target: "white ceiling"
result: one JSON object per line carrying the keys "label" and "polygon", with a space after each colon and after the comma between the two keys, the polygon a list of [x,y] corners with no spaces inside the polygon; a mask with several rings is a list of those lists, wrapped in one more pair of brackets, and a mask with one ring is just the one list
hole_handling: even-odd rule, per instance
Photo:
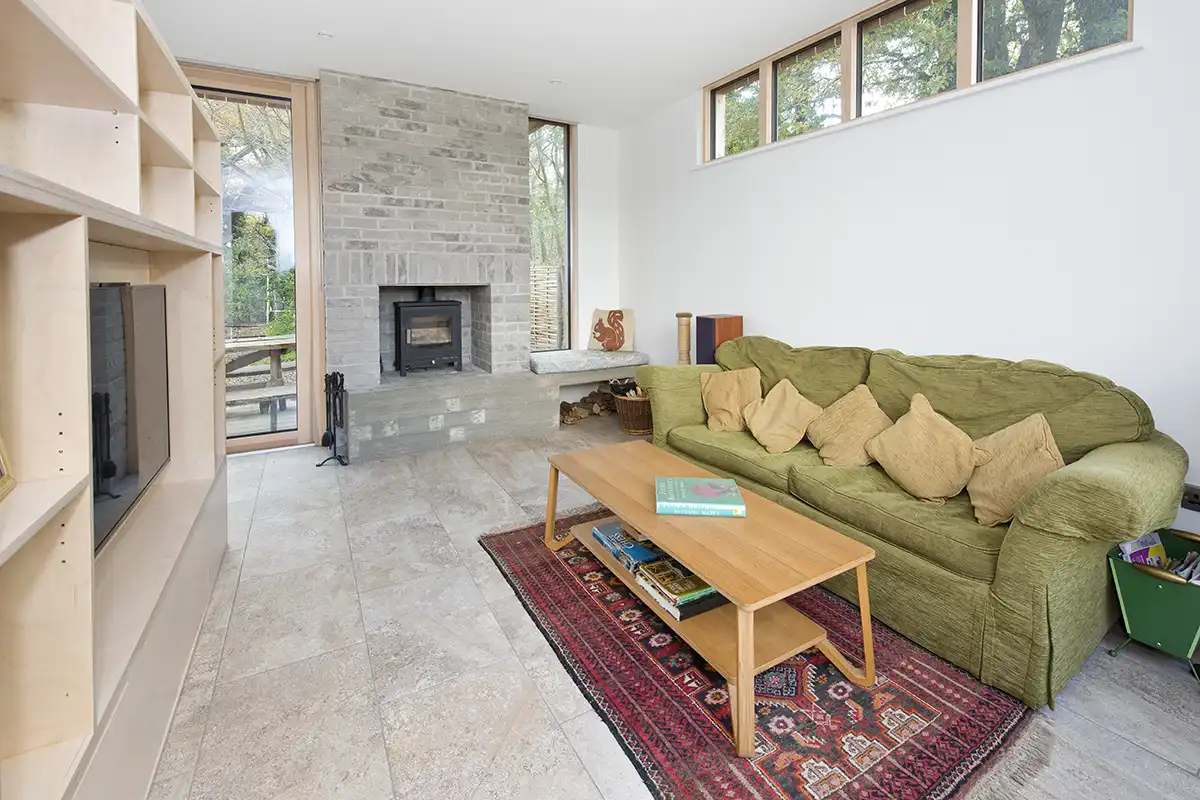
{"label": "white ceiling", "polygon": [[[460,0],[456,2],[402,0],[142,0],[177,57],[259,71],[314,77],[322,67],[527,102],[535,114],[569,122],[619,126],[692,92],[727,73],[832,24],[872,4],[872,0],[610,0]],[[318,30],[334,33],[333,40],[317,37]]]}

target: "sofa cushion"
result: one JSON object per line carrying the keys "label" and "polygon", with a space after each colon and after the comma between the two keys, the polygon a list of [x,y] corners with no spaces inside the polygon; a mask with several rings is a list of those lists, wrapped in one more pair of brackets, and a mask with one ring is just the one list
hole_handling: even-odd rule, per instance
{"label": "sofa cushion", "polygon": [[815,447],[819,448],[824,465],[839,467],[852,467],[869,465],[873,459],[866,451],[866,443],[893,424],[891,419],[883,413],[865,385],[860,385],[825,409],[822,414],[809,424],[806,435]]}
{"label": "sofa cushion", "polygon": [[715,468],[748,478],[783,493],[789,492],[789,472],[792,466],[808,466],[822,464],[815,448],[803,442],[791,451],[779,454],[770,454],[747,432],[713,432],[704,425],[690,425],[673,429],[668,435],[668,444],[679,451]]}
{"label": "sofa cushion", "polygon": [[823,409],[800,395],[788,379],[784,379],[768,392],[764,399],[752,401],[744,410],[746,426],[757,441],[772,454],[784,453],[792,449],[804,438],[808,425],[822,413]]}
{"label": "sofa cushion", "polygon": [[789,482],[791,494],[825,514],[887,541],[961,576],[988,582],[994,581],[996,564],[1007,526],[987,528],[977,524],[967,495],[961,494],[942,505],[925,503],[908,495],[877,465],[848,469],[828,467],[798,466],[791,471]]}
{"label": "sofa cushion", "polygon": [[976,441],[975,445],[992,456],[988,463],[977,468],[966,487],[979,524],[990,527],[1013,519],[1016,508],[1023,496],[1044,477],[1057,469],[1065,466],[1046,418],[1040,412],[993,434]]}
{"label": "sofa cushion", "polygon": [[1138,395],[1104,378],[1046,362],[1034,361],[1017,362],[974,356],[908,356],[893,350],[876,351],[871,357],[867,383],[882,409],[894,418],[906,410],[913,395],[922,392],[938,411],[974,439],[985,437],[1041,411],[1046,417],[1065,461],[1069,464],[1096,448],[1111,443],[1145,440],[1155,429],[1151,412]]}
{"label": "sofa cushion", "polygon": [[753,401],[761,399],[761,375],[755,367],[740,370],[700,374],[701,393],[709,428],[714,431],[740,431],[745,429],[744,409]]}
{"label": "sofa cushion", "polygon": [[917,393],[912,399],[910,410],[892,425],[867,443],[866,451],[905,492],[919,499],[939,503],[962,492],[976,467],[991,459],[988,454],[975,446],[970,437],[933,409],[924,395]]}
{"label": "sofa cushion", "polygon": [[871,350],[853,347],[816,347],[794,348],[782,342],[762,336],[747,336],[725,342],[716,351],[716,362],[729,371],[754,366],[762,372],[763,392],[767,392],[783,379],[788,379],[803,396],[822,407],[827,407],[858,385],[865,382]]}

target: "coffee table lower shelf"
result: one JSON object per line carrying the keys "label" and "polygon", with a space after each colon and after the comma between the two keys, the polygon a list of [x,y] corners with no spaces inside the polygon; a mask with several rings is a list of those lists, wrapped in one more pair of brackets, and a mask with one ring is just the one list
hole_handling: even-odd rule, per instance
{"label": "coffee table lower shelf", "polygon": [[[634,576],[592,536],[592,527],[616,521],[616,517],[574,526],[571,530],[572,535],[589,550],[641,600],[727,680],[736,682],[738,674],[738,629],[737,608],[731,603],[681,621],[675,619],[652,598],[637,582]],[[826,630],[784,602],[778,602],[754,612],[754,674],[760,673],[798,653],[817,647],[826,640]]]}

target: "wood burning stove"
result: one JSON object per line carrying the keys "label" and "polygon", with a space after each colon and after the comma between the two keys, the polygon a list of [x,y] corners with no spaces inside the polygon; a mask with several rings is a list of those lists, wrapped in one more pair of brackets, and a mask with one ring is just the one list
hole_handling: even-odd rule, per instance
{"label": "wood burning stove", "polygon": [[421,288],[418,300],[394,302],[395,313],[396,347],[395,369],[405,376],[416,370],[436,368],[452,368],[462,372],[462,326],[460,301],[436,300],[433,288]]}

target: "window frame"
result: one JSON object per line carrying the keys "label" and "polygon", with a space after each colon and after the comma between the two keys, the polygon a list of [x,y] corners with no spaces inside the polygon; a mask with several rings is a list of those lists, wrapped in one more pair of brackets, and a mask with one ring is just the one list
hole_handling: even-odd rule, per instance
{"label": "window frame", "polygon": [[[881,23],[876,27],[880,29],[893,20],[883,23],[884,18],[893,16],[895,12],[911,5],[921,4],[918,12],[938,2],[938,0],[899,0],[891,3],[877,13],[859,20],[855,26],[855,39],[854,46],[857,50],[854,94],[856,106],[854,112],[856,119],[864,116],[862,107],[864,74],[861,67],[867,27],[873,23]],[[912,105],[964,87],[964,76],[962,68],[963,54],[963,22],[961,16],[963,12],[982,7],[983,0],[950,0],[957,5],[956,11],[960,15],[957,21],[957,32],[955,52],[956,85],[931,96],[917,99],[893,108]],[[976,82],[969,74],[967,86]],[[883,113],[891,109],[884,109],[875,113]],[[967,55],[978,61],[969,51]],[[973,15],[981,18],[981,14]]]}
{"label": "window frame", "polygon": [[1100,52],[1106,49],[1128,43],[1133,41],[1135,0],[1127,0],[1127,26],[1125,40],[1117,42],[1063,58],[1058,58],[1044,63],[985,79],[983,75],[984,63],[984,4],[988,0],[972,0],[975,6],[974,30],[972,34],[975,44],[972,66],[972,82],[978,84],[997,80],[1032,71],[1057,63],[1070,60],[1086,54]]}
{"label": "window frame", "polygon": [[724,114],[717,114],[717,99],[719,95],[724,95],[733,90],[757,81],[759,88],[759,146],[765,143],[762,122],[764,97],[774,95],[766,92],[761,64],[757,64],[743,70],[734,77],[724,80],[720,84],[707,89],[708,111],[706,117],[706,149],[709,161],[737,154],[728,154],[716,155],[717,143],[722,137],[718,136],[718,121],[723,121]]}
{"label": "window frame", "polygon": [[[816,131],[783,139],[778,138],[777,124],[775,64],[807,48],[840,34],[842,38],[841,57],[842,123],[861,118],[861,25],[884,15],[898,7],[910,4],[914,0],[885,0],[705,86],[701,89],[701,129],[700,163],[712,163],[730,156],[716,157],[715,93],[754,72],[759,74],[759,112],[760,134],[758,146],[734,155],[754,152],[764,146],[803,139]],[[955,86],[931,97],[920,99],[891,110],[907,109],[982,83],[982,0],[957,0],[956,77]],[[1128,28],[1125,40],[1088,51],[1079,56],[1101,52],[1133,41],[1136,0],[1126,0],[1128,7]],[[1031,67],[1016,73],[991,79],[987,83],[1018,75],[1028,74],[1077,57],[1071,56]]]}
{"label": "window frame", "polygon": [[[827,35],[814,41],[806,40],[798,46],[794,46],[788,54],[773,59],[771,69],[771,81],[770,96],[772,100],[770,128],[771,132],[770,142],[785,141],[779,137],[779,116],[778,89],[780,66],[783,62],[796,57],[808,50],[814,50],[813,55],[818,54],[817,48],[827,43],[836,41],[836,46],[845,49],[845,41],[840,26]],[[845,76],[844,72],[839,72],[839,86],[841,94],[842,108],[841,123],[847,121],[845,105],[846,95]],[[846,59],[844,53],[839,49],[842,70],[844,71]],[[801,138],[811,131],[787,138],[792,139]]]}
{"label": "window frame", "polygon": [[[576,338],[574,326],[577,315],[577,283],[575,274],[577,231],[575,208],[576,202],[576,186],[575,173],[577,158],[575,139],[575,125],[532,115],[529,118],[531,135],[534,131],[533,125],[561,127],[564,133],[564,174],[566,202],[565,257],[564,271],[566,278],[565,299],[566,317],[564,321],[565,331],[565,346],[557,349],[535,352],[556,352],[573,349]],[[531,217],[530,224],[530,266],[532,271],[533,247]],[[530,279],[530,301],[532,304],[532,273]]]}
{"label": "window frame", "polygon": [[308,366],[297,371],[297,430],[225,438],[227,454],[263,450],[319,442],[325,423],[322,412],[324,408],[325,340],[324,277],[321,242],[318,86],[316,81],[283,78],[182,62],[181,67],[191,85],[218,92],[283,99],[290,101],[292,118],[292,147],[296,267],[297,363]]}

